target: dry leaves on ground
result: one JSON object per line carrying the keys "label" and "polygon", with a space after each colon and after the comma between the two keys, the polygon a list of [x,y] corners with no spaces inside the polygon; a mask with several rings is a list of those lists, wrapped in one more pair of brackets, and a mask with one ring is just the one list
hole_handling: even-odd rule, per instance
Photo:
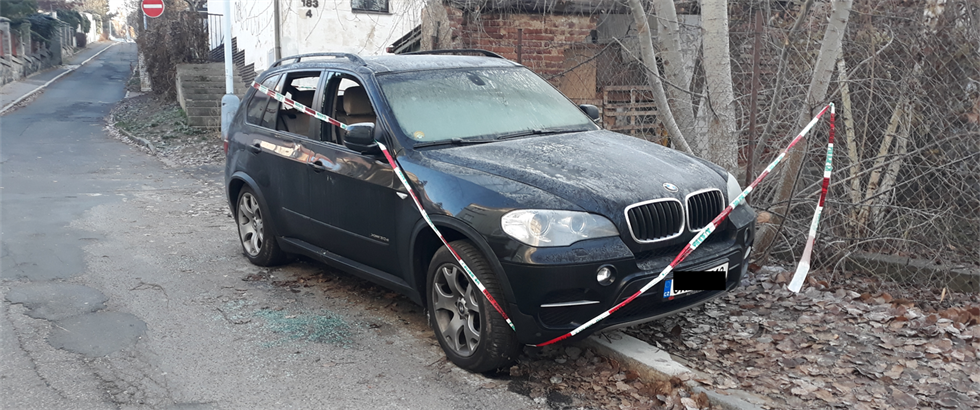
{"label": "dry leaves on ground", "polygon": [[706,386],[723,389],[736,387],[769,397],[782,408],[933,408],[980,409],[980,308],[976,295],[960,295],[957,306],[929,313],[907,299],[897,299],[886,293],[858,292],[842,288],[834,289],[815,279],[798,295],[786,290],[784,280],[788,273],[783,267],[766,267],[730,294],[700,308],[626,330],[628,334],[658,346],[690,362],[692,367],[704,371],[706,376],[697,380]]}
{"label": "dry leaves on ground", "polygon": [[522,356],[517,365],[510,368],[511,390],[526,394],[540,404],[547,404],[553,408],[620,409],[664,409],[675,410],[714,409],[705,394],[692,392],[685,384],[689,376],[667,380],[642,380],[637,372],[624,369],[616,360],[598,356],[589,349],[583,349],[573,346],[547,346],[539,350],[527,350],[528,355]]}
{"label": "dry leaves on ground", "polygon": [[177,102],[152,94],[145,94],[122,100],[113,110],[110,116],[113,126],[150,142],[157,151],[157,156],[165,158],[175,166],[181,167],[198,166],[210,164],[220,164],[224,159],[223,144],[218,130],[190,127],[187,123],[187,118]]}

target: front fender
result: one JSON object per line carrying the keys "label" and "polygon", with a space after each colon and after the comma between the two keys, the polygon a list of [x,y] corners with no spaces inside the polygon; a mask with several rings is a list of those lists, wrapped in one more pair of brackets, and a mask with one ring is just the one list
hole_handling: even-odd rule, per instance
{"label": "front fender", "polygon": [[[431,215],[431,220],[441,231],[445,228],[452,229],[466,238],[446,238],[448,242],[457,239],[466,239],[471,241],[487,259],[505,294],[503,296],[493,295],[496,299],[501,299],[509,304],[514,301],[514,294],[509,282],[506,278],[503,267],[487,241],[475,228],[463,221],[452,217],[441,215]],[[411,245],[409,251],[412,256],[416,255],[419,236],[427,231],[431,232],[431,228],[424,220],[420,220],[413,229]],[[413,269],[414,283],[423,283],[420,294],[424,295],[424,285],[427,272]]]}

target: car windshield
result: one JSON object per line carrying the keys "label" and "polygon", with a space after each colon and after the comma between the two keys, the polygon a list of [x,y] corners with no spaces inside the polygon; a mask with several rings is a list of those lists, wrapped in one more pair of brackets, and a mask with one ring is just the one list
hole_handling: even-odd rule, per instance
{"label": "car windshield", "polygon": [[585,114],[545,81],[526,68],[505,68],[489,69],[468,68],[399,73],[378,76],[382,90],[402,131],[416,142],[436,144],[441,141],[506,137],[572,131],[593,130],[597,128]]}

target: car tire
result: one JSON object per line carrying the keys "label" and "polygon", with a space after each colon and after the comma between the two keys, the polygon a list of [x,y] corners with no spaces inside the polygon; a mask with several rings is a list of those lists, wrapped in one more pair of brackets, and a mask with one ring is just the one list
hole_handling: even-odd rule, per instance
{"label": "car tire", "polygon": [[[515,361],[520,351],[515,333],[468,276],[448,249],[444,245],[433,256],[427,275],[426,297],[429,321],[438,341],[449,359],[459,367],[475,372],[485,372],[501,368]],[[458,240],[450,244],[489,292],[498,298],[502,295],[499,284],[486,258],[469,240]],[[497,299],[501,305],[503,300]]]}
{"label": "car tire", "polygon": [[244,187],[239,194],[235,209],[235,217],[243,252],[250,262],[259,266],[274,266],[284,263],[287,259],[287,254],[279,247],[274,234],[275,230],[264,207],[253,190],[248,187]]}

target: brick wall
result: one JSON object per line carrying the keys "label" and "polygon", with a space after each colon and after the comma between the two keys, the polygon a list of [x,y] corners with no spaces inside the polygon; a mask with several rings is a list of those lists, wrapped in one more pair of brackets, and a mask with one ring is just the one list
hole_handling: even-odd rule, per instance
{"label": "brick wall", "polygon": [[538,13],[528,14],[509,12],[486,12],[478,13],[466,12],[450,5],[439,5],[439,9],[432,9],[433,5],[430,1],[428,10],[423,14],[422,49],[474,48],[492,51],[514,61],[518,61],[543,76],[551,76],[565,71],[566,51],[591,42],[591,33],[598,25],[598,17],[594,15],[562,15]]}
{"label": "brick wall", "polygon": [[543,76],[555,75],[565,70],[564,64],[566,50],[582,44],[590,43],[590,33],[597,27],[597,17],[585,15],[558,15],[536,14],[496,13],[481,15],[479,19],[467,19],[462,21],[461,28],[464,45],[470,48],[478,48],[490,50],[512,60],[520,62]]}

